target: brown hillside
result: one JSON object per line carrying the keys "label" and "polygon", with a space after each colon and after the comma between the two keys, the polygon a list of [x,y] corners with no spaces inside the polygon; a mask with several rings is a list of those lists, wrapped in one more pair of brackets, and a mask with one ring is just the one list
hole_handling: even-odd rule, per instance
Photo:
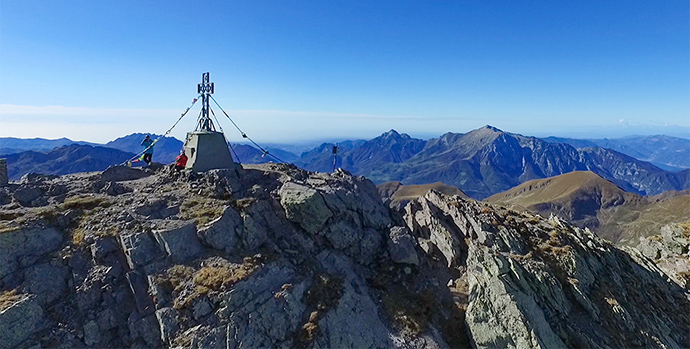
{"label": "brown hillside", "polygon": [[600,236],[617,243],[635,245],[640,236],[655,235],[663,224],[686,221],[690,219],[690,197],[684,192],[665,193],[650,197],[645,197],[624,191],[612,183],[591,172],[579,171],[548,178],[529,181],[507,191],[487,198],[486,202],[503,205],[517,209],[528,210],[547,216],[553,214],[569,220],[576,225],[590,228]]}
{"label": "brown hillside", "polygon": [[456,187],[445,184],[441,182],[437,182],[428,184],[416,185],[404,185],[401,183],[396,181],[394,182],[388,182],[377,185],[377,188],[381,196],[385,199],[390,199],[392,204],[396,206],[402,206],[407,202],[419,198],[423,196],[432,189],[449,196],[457,195],[463,198],[469,198],[463,191]]}

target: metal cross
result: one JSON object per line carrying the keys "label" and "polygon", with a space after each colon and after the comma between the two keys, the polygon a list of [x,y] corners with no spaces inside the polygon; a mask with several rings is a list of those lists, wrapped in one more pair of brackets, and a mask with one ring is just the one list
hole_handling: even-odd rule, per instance
{"label": "metal cross", "polygon": [[214,94],[214,83],[209,82],[209,73],[207,72],[202,74],[202,82],[198,86],[198,91],[201,95],[202,101],[202,109],[198,121],[196,131],[215,131],[215,128],[209,114],[210,108],[210,94]]}
{"label": "metal cross", "polygon": [[215,93],[214,92],[214,83],[209,83],[209,73],[207,72],[202,74],[202,81],[198,86],[198,93],[211,94]]}

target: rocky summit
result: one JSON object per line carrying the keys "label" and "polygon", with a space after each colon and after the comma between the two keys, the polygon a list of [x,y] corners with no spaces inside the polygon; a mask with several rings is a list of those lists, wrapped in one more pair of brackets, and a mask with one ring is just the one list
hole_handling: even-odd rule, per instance
{"label": "rocky summit", "polygon": [[423,348],[476,347],[550,348],[573,347],[690,347],[690,292],[654,262],[687,254],[687,244],[660,245],[655,242],[687,238],[674,227],[647,243],[644,254],[632,248],[622,250],[584,230],[553,217],[544,218],[432,190],[394,210],[384,205],[373,182],[341,170],[329,174],[308,172],[290,165],[265,164],[201,173],[175,172],[167,168],[141,170],[118,167],[99,172],[59,176],[29,175],[0,189],[0,347],[204,347]]}

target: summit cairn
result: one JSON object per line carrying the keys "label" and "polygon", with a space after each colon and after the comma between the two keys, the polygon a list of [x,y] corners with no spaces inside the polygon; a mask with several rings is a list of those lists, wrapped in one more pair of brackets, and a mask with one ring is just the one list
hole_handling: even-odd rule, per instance
{"label": "summit cairn", "polygon": [[207,72],[202,74],[202,81],[198,86],[198,91],[201,95],[202,101],[202,108],[197,123],[196,129],[192,132],[187,133],[184,147],[184,151],[188,158],[186,168],[199,172],[215,169],[233,168],[236,166],[230,154],[227,142],[223,133],[216,130],[214,124],[209,115],[211,111],[209,104],[211,96],[214,92],[214,84],[209,81],[209,73]]}

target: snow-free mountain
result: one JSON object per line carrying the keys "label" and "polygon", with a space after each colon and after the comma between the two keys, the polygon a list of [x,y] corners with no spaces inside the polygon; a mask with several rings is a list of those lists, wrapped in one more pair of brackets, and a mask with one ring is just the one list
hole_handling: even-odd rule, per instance
{"label": "snow-free mountain", "polygon": [[[471,197],[481,199],[509,189],[530,180],[550,177],[574,171],[591,171],[629,192],[645,195],[652,195],[671,190],[690,189],[690,174],[682,154],[690,154],[690,140],[664,136],[642,137],[629,137],[616,140],[580,140],[549,138],[547,140],[505,132],[489,125],[466,133],[448,133],[430,140],[417,139],[392,130],[370,140],[352,140],[335,143],[326,143],[303,153],[299,156],[278,147],[265,148],[273,155],[282,160],[312,171],[331,172],[334,168],[333,146],[337,146],[338,150],[334,165],[358,175],[363,175],[377,183],[399,181],[406,185],[440,182],[457,187]],[[247,144],[232,144],[234,159],[246,164],[270,162],[276,159]],[[154,162],[171,163],[182,147],[182,142],[173,138],[165,138],[155,147]],[[133,153],[139,152],[144,134],[133,134],[110,142],[106,146]],[[674,168],[669,171],[630,155],[635,154],[647,160],[664,163],[665,168]],[[26,162],[21,171],[37,171],[46,167],[38,164],[34,170]],[[64,169],[50,168],[51,173],[66,173]],[[603,148],[597,144],[610,146],[618,150]],[[119,163],[107,158],[102,160],[114,164]],[[14,172],[14,180],[24,173]],[[12,161],[8,161],[8,166],[13,167]]]}
{"label": "snow-free mountain", "polygon": [[[644,195],[656,194],[669,190],[681,190],[690,187],[690,170],[671,172],[663,170],[651,164],[612,150],[596,147],[586,148],[579,150],[569,144],[547,142],[538,138],[509,133],[490,126],[486,126],[465,134],[449,133],[426,142],[392,131],[341,152],[342,167],[359,175],[363,175],[377,183],[399,181],[405,184],[425,184],[439,181],[459,188],[469,196],[481,199],[506,190],[529,180],[549,177],[578,170],[594,172],[628,191]],[[309,170],[324,171],[328,169],[328,144],[324,144],[319,152],[305,153],[297,164]],[[390,157],[383,157],[371,150],[382,149]],[[381,159],[374,163],[368,162],[369,158]],[[358,154],[369,154],[364,159]]]}

